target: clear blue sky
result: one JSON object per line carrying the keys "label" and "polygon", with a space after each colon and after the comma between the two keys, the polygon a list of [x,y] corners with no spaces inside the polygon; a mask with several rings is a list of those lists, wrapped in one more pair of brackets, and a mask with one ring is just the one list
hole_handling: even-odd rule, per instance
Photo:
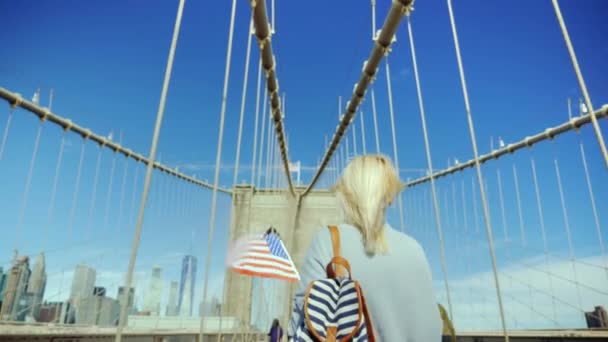
{"label": "clear blue sky", "polygon": [[[135,152],[148,153],[178,1],[159,1],[150,6],[135,2],[38,1],[0,4],[0,18],[6,27],[0,33],[4,46],[0,51],[0,85],[30,98],[38,87],[42,89],[42,104],[46,106],[50,87],[54,89],[53,111],[101,134],[112,133]],[[115,282],[125,270],[136,212],[131,209],[135,163],[128,162],[123,217],[119,217],[124,158],[117,158],[107,218],[105,206],[113,158],[109,151],[103,152],[93,215],[89,217],[98,147],[88,142],[72,234],[68,230],[81,138],[68,134],[53,219],[47,224],[47,214],[61,132],[56,126],[44,125],[23,224],[16,231],[37,126],[35,118],[17,110],[11,126],[6,153],[0,163],[0,177],[4,178],[0,199],[0,221],[5,233],[0,242],[0,261],[6,267],[16,244],[26,253],[60,248],[47,254],[47,265],[56,285],[63,268],[71,271],[76,263],[83,261],[93,265]],[[487,1],[458,1],[454,7],[480,152],[488,152],[491,138],[501,137],[508,143],[567,120],[566,98],[581,96],[550,0],[536,1],[511,6]],[[342,0],[310,2],[303,6],[277,0],[276,31],[273,42],[281,91],[286,93],[286,128],[291,159],[312,167],[324,151],[324,136],[331,136],[337,123],[338,95],[348,99],[372,46],[369,2],[355,4]],[[163,162],[212,181],[216,147],[231,2],[186,1],[158,153]],[[472,155],[446,1],[418,1],[412,19],[434,164],[436,168],[446,167],[448,158],[469,159]],[[155,262],[164,265],[167,279],[177,280],[181,254],[192,250],[199,258],[199,285],[207,243],[210,192],[196,190],[163,176],[154,179],[137,270],[145,273]],[[552,158],[559,158],[577,257],[596,257],[599,251],[575,133],[551,143],[545,143],[532,150],[537,161],[551,251],[567,256],[567,247]],[[607,84],[608,34],[604,18],[608,5],[603,0],[560,2],[595,108],[608,102]],[[543,252],[527,151],[484,167],[496,240],[503,239],[495,168],[501,169],[509,235],[515,237],[519,230],[512,179],[512,163],[518,167],[526,227],[531,233],[528,249],[514,248],[509,257],[499,244],[499,263],[538,256]],[[406,27],[403,23],[390,57],[394,103],[401,168],[426,168],[426,163]],[[238,1],[222,163],[233,165],[250,9],[247,1]],[[433,265],[435,280],[442,279],[427,187],[404,193],[408,230],[422,242]],[[582,132],[605,240],[608,216],[606,174],[592,130],[588,126]],[[486,263],[472,264],[473,271],[458,263],[461,247],[456,229],[464,224],[446,222],[450,276],[459,279],[472,272],[488,271],[487,245],[483,231],[471,237],[482,245],[474,250]],[[250,72],[241,162],[250,165],[258,49],[254,44]],[[219,285],[229,220],[229,198],[220,194],[212,278]],[[383,61],[375,87],[383,152],[392,156],[386,84]],[[451,213],[451,186],[464,180],[470,198],[472,172],[440,181],[440,201],[450,203],[446,212]],[[373,151],[371,100],[361,106],[365,113],[368,150]],[[380,26],[391,2],[378,0],[377,21]],[[136,209],[145,169],[139,164],[135,199]],[[221,173],[221,184],[230,185],[233,170],[226,166]],[[9,107],[0,110],[0,132],[4,131]],[[467,215],[471,226],[473,199],[467,199]],[[389,217],[394,226],[399,226],[395,208]],[[403,172],[401,178],[416,177],[421,173]],[[48,227],[48,239],[42,239],[44,227]],[[606,121],[601,120],[602,130],[607,136]],[[250,179],[247,169],[238,178]],[[185,202],[191,205],[185,213],[181,211]]]}

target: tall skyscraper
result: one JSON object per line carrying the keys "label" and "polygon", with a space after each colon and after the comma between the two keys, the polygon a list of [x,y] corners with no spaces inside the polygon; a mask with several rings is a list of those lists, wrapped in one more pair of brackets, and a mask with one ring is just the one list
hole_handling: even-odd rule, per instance
{"label": "tall skyscraper", "polygon": [[1,266],[0,268],[0,309],[3,300],[4,294],[5,285],[6,285],[7,274],[3,272],[3,268]]}
{"label": "tall skyscraper", "polygon": [[178,282],[174,281],[173,280],[170,284],[170,288],[167,307],[166,310],[166,315],[169,316],[176,316],[178,312],[177,308],[178,298]]}
{"label": "tall skyscraper", "polygon": [[181,278],[180,289],[178,301],[178,311],[180,316],[192,316],[194,295],[197,263],[197,258],[191,255],[185,255],[182,262]]}
{"label": "tall skyscraper", "polygon": [[31,310],[31,315],[36,319],[38,319],[38,315],[43,298],[46,285],[47,277],[45,270],[45,258],[42,252],[36,259],[27,289],[27,293],[31,295],[33,303]]}
{"label": "tall skyscraper", "polygon": [[5,320],[16,320],[18,312],[18,305],[22,298],[26,293],[27,284],[29,280],[31,272],[29,268],[29,259],[26,255],[20,257],[16,257],[15,262],[9,273],[6,281],[6,285],[4,293],[2,307],[0,311],[0,319]]}
{"label": "tall skyscraper", "polygon": [[69,318],[71,320],[75,318],[78,312],[80,303],[87,297],[93,296],[96,273],[95,269],[92,268],[85,265],[77,265],[73,277],[70,295],[70,304],[71,302]]}
{"label": "tall skyscraper", "polygon": [[145,297],[143,310],[151,313],[152,314],[160,315],[160,300],[162,293],[163,284],[162,275],[162,269],[158,266],[153,266],[148,290]]}
{"label": "tall skyscraper", "polygon": [[[135,288],[131,287],[128,295],[127,302],[128,307],[127,311],[129,314],[133,314],[137,311],[136,310],[134,306],[135,296]],[[125,300],[125,293],[126,291],[124,286],[120,286],[118,289],[117,295],[117,299],[121,307],[122,307],[123,304]]]}
{"label": "tall skyscraper", "polygon": [[80,299],[93,295],[94,286],[96,277],[96,271],[92,268],[85,265],[77,265],[75,270],[71,288],[70,299],[76,302]]}

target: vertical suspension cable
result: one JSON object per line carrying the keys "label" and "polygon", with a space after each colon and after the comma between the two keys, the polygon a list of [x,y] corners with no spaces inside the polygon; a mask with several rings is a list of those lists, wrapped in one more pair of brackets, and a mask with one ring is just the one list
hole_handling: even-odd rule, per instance
{"label": "vertical suspension cable", "polygon": [[99,172],[100,168],[102,152],[102,147],[100,144],[96,164],[94,178],[93,183],[93,187],[89,209],[87,222],[87,226],[86,231],[91,234],[92,234],[91,226],[93,213],[95,206],[98,181]]}
{"label": "vertical suspension cable", "polygon": [[[518,215],[518,220],[520,231],[520,237],[522,249],[525,249],[527,244],[525,231],[522,211],[520,194],[518,177],[517,170],[515,163],[513,163],[512,166],[513,176],[515,189],[517,209]],[[532,286],[528,283],[528,293],[530,298],[529,300],[532,306],[533,304],[533,295]],[[534,316],[534,311],[531,310],[529,319],[532,320]]]}
{"label": "vertical suspension cable", "polygon": [[479,184],[486,229],[487,238],[489,246],[497,297],[501,324],[505,341],[509,342],[509,337],[506,324],[499,278],[496,263],[496,258],[493,241],[492,230],[485,191],[483,186],[481,169],[478,157],[478,152],[468,95],[459,44],[452,7],[451,0],[447,0],[457,59],[460,77],[468,123],[477,174]]}
{"label": "vertical suspension cable", "polygon": [[[535,191],[537,205],[537,209],[539,214],[541,234],[543,241],[543,248],[545,256],[545,265],[548,271],[549,267],[549,257],[548,244],[546,234],[545,226],[544,217],[540,194],[537,177],[535,161],[533,156],[530,156],[531,166],[533,178],[533,182]],[[553,314],[553,319],[557,320],[555,301],[552,278],[550,274],[547,274],[551,293]]]}
{"label": "vertical suspension cable", "polygon": [[374,128],[375,145],[376,149],[376,153],[380,153],[381,152],[380,148],[379,135],[377,118],[377,114],[375,100],[374,86],[372,84],[370,89],[372,106],[372,113]]}
{"label": "vertical suspension cable", "polygon": [[257,180],[258,187],[262,187],[261,179],[262,171],[262,165],[264,157],[264,140],[265,136],[266,116],[266,112],[268,100],[267,95],[267,87],[264,88],[263,103],[262,117],[261,130],[260,140],[259,153],[258,171]]}
{"label": "vertical suspension cable", "polygon": [[[585,178],[590,200],[598,241],[603,262],[604,266],[606,270],[606,276],[608,280],[608,262],[606,256],[604,244],[602,235],[602,231],[595,201],[595,198],[586,160],[586,155],[581,137],[579,132],[577,129],[577,136],[579,143],[579,147],[583,169],[585,174]],[[570,98],[568,98],[569,119],[572,119]]]}
{"label": "vertical suspension cable", "polygon": [[136,192],[139,179],[139,173],[137,167],[137,162],[134,167],[134,178],[132,190],[131,195],[131,201],[130,206],[129,213],[131,213],[131,218],[132,219],[128,220],[129,224],[133,223],[134,225],[134,221],[135,215],[132,214],[135,212]]}
{"label": "vertical suspension cable", "polygon": [[[397,147],[395,126],[393,105],[392,98],[392,87],[390,77],[390,68],[388,58],[388,56],[385,56],[386,75],[387,87],[389,106],[389,114],[391,126],[392,137],[393,151],[393,155],[395,166],[400,174],[400,167],[398,157],[398,151]],[[397,194],[398,198],[398,202],[400,225],[401,225],[400,229],[403,233],[405,230],[402,199],[401,192]]]}
{"label": "vertical suspension cable", "polygon": [[106,200],[104,214],[104,222],[102,232],[107,234],[106,230],[108,222],[108,217],[109,213],[110,203],[112,192],[113,181],[115,169],[116,159],[116,151],[113,156],[110,174],[110,176],[107,193],[106,196]]}
{"label": "vertical suspension cable", "polygon": [[554,155],[553,161],[554,161],[555,172],[557,181],[559,195],[563,218],[564,226],[567,238],[569,254],[570,262],[571,260],[572,270],[574,277],[575,284],[579,308],[582,308],[582,303],[577,272],[575,261],[575,256],[574,249],[572,241],[571,233],[569,221],[565,199],[563,190],[559,168],[559,164],[556,156]]}
{"label": "vertical suspension cable", "polygon": [[364,122],[363,111],[361,111],[360,114],[361,135],[362,151],[364,155],[367,153],[366,150],[366,139]]}
{"label": "vertical suspension cable", "polygon": [[266,140],[267,138],[266,151],[266,159],[265,157],[266,165],[266,171],[264,175],[265,188],[269,188],[270,165],[270,152],[273,144],[271,131],[272,127],[272,122],[270,116],[268,119],[267,135]]}
{"label": "vertical suspension cable", "polygon": [[116,231],[120,231],[122,220],[123,212],[124,198],[126,185],[126,181],[128,172],[128,166],[129,162],[128,158],[125,158],[124,165],[123,175],[121,183],[120,197],[119,202],[119,212],[118,217],[116,223]]}
{"label": "vertical suspension cable", "polygon": [[352,125],[352,131],[353,149],[353,156],[354,156],[358,155],[358,151],[357,144],[356,136],[357,132],[356,125],[354,122]]}
{"label": "vertical suspension cable", "polygon": [[[465,270],[468,274],[472,273],[472,269],[470,263],[471,258],[470,247],[470,238],[468,226],[467,211],[466,201],[465,194],[465,187],[464,176],[461,181],[461,198],[463,218],[464,229],[465,237],[465,260],[467,260]],[[469,301],[471,314],[469,315],[472,317],[474,312],[473,297],[473,293],[472,284],[469,284]]]}
{"label": "vertical suspension cable", "polygon": [[[254,133],[252,153],[253,153],[251,169],[251,185],[255,187],[255,180],[256,160],[257,156],[256,154],[257,150],[258,128],[258,124],[260,104],[260,97],[262,65],[261,58],[258,64],[257,88],[256,93],[256,104],[254,124]],[[251,31],[249,34],[250,35],[254,34]]]}
{"label": "vertical suspension cable", "polygon": [[375,4],[376,6],[375,0],[371,0],[372,16],[372,40],[375,40],[376,36],[376,17]]}
{"label": "vertical suspension cable", "polygon": [[75,212],[79,191],[81,176],[82,169],[84,158],[86,139],[85,137],[82,142],[78,166],[77,170],[77,174],[75,183],[75,187],[72,198],[72,202],[70,210],[69,218],[68,231],[69,239],[71,239]]}
{"label": "vertical suspension cable", "polygon": [[[511,239],[509,238],[508,227],[506,217],[502,184],[502,179],[499,166],[496,167],[498,189],[499,201],[501,216],[501,220],[503,227],[503,236],[506,247],[506,253],[507,265],[512,263],[510,243],[511,243]],[[514,325],[517,329],[518,324],[517,315],[513,315]],[[511,277],[509,277],[509,286],[513,292],[513,282]]]}
{"label": "vertical suspension cable", "polygon": [[16,238],[15,249],[18,250],[20,241],[20,233],[23,222],[28,200],[31,181],[35,164],[37,158],[38,148],[44,122],[43,119],[39,125],[36,135],[32,156],[30,160],[29,168],[28,173],[26,177],[26,182],[21,204],[19,216],[16,228]]}
{"label": "vertical suspension cable", "polygon": [[0,145],[0,161],[2,160],[3,154],[6,144],[7,141],[11,123],[14,110],[14,107],[12,107],[9,112],[9,114],[7,118],[1,144]]}
{"label": "vertical suspension cable", "polygon": [[[450,319],[454,319],[450,292],[449,288],[446,257],[445,252],[443,236],[443,230],[440,215],[440,210],[437,198],[435,183],[432,170],[433,170],[431,152],[426,123],[426,118],[418,71],[417,64],[417,59],[413,37],[413,32],[409,12],[407,13],[407,25],[413,66],[416,85],[419,108],[425,145],[425,151],[430,178],[432,197],[440,251],[442,272],[444,277],[444,283],[446,290]],[[387,60],[387,80],[389,87],[389,102],[391,117],[391,123],[393,135],[393,140],[395,159],[397,158],[396,141],[393,116],[392,97],[390,89],[389,71],[388,58]],[[403,215],[402,211],[400,214]]]}
{"label": "vertical suspension cable", "polygon": [[[252,36],[251,32],[253,28],[253,18],[251,18],[248,33],[245,67],[243,85],[241,103],[241,108],[239,120],[239,124],[237,142],[237,147],[235,159],[235,166],[233,180],[233,187],[237,185],[238,179],[239,164],[240,154],[242,135],[243,124],[245,111],[246,97],[247,90],[251,48]],[[274,27],[274,21],[273,23],[273,29]],[[273,13],[274,16],[274,10]]]}
{"label": "vertical suspension cable", "polygon": [[[128,298],[133,278],[134,268],[139,246],[141,233],[145,210],[145,206],[148,194],[156,152],[157,145],[163,118],[165,104],[177,41],[178,40],[179,32],[183,10],[185,0],[180,0],[177,13],[171,45],[164,78],[152,141],[149,158],[150,162],[147,166],[142,197],[141,199],[133,243],[130,256],[123,297],[123,302],[126,305],[122,305],[119,318],[119,323],[116,331],[115,342],[121,342],[122,338],[122,334],[127,316]],[[215,194],[217,190],[217,181],[213,190]]]}
{"label": "vertical suspension cable", "polygon": [[552,0],[557,19],[559,23],[574,69],[582,93],[585,100],[585,103],[588,109],[592,124],[606,166],[608,169],[608,153],[600,127],[595,113],[593,107],[584,79],[582,75],[574,49],[567,29],[557,0]]}
{"label": "vertical suspension cable", "polygon": [[[207,252],[205,266],[203,285],[203,292],[202,301],[206,303],[208,287],[208,279],[210,271],[210,267],[213,243],[213,234],[215,225],[215,221],[217,196],[217,189],[219,181],[219,174],[221,163],[221,156],[225,116],[228,88],[231,60],[232,44],[234,28],[236,5],[236,0],[232,0],[232,5],[231,14],[225,70],[223,91],[218,138],[215,170],[214,175],[214,187],[212,194],[209,223],[209,230]],[[203,332],[204,326],[204,315],[200,321],[199,341],[203,342],[204,336]]]}
{"label": "vertical suspension cable", "polygon": [[63,156],[65,145],[66,131],[64,131],[61,139],[59,151],[56,163],[55,171],[49,204],[47,215],[47,222],[45,226],[44,225],[43,241],[48,241],[48,228],[52,221],[53,212],[55,207],[55,204],[57,189]]}

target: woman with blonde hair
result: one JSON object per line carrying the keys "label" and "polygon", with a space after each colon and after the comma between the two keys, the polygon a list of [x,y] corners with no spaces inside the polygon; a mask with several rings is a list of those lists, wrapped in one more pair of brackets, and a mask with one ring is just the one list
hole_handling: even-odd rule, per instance
{"label": "woman with blonde hair", "polygon": [[[376,341],[392,341],[426,342],[441,341],[442,325],[433,288],[430,267],[422,247],[413,238],[390,227],[386,222],[386,211],[400,191],[400,179],[389,158],[381,155],[367,155],[354,158],[345,168],[341,177],[333,188],[343,215],[344,222],[337,226],[341,254],[350,264],[353,280],[357,280],[365,297]],[[308,284],[312,281],[326,278],[326,266],[333,257],[332,239],[328,228],[319,230],[313,238],[300,270],[300,283],[294,299],[294,306],[288,329],[288,336],[292,337],[305,318],[302,310]]]}

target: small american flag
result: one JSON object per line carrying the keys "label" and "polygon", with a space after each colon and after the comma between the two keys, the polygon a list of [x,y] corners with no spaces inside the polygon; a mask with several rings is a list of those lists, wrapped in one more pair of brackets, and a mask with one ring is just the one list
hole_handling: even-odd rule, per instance
{"label": "small american flag", "polygon": [[293,262],[279,236],[274,228],[270,228],[264,235],[251,238],[246,241],[240,243],[239,251],[234,258],[230,266],[232,270],[238,273],[253,276],[268,278],[273,278],[291,281],[298,281],[300,278]]}

